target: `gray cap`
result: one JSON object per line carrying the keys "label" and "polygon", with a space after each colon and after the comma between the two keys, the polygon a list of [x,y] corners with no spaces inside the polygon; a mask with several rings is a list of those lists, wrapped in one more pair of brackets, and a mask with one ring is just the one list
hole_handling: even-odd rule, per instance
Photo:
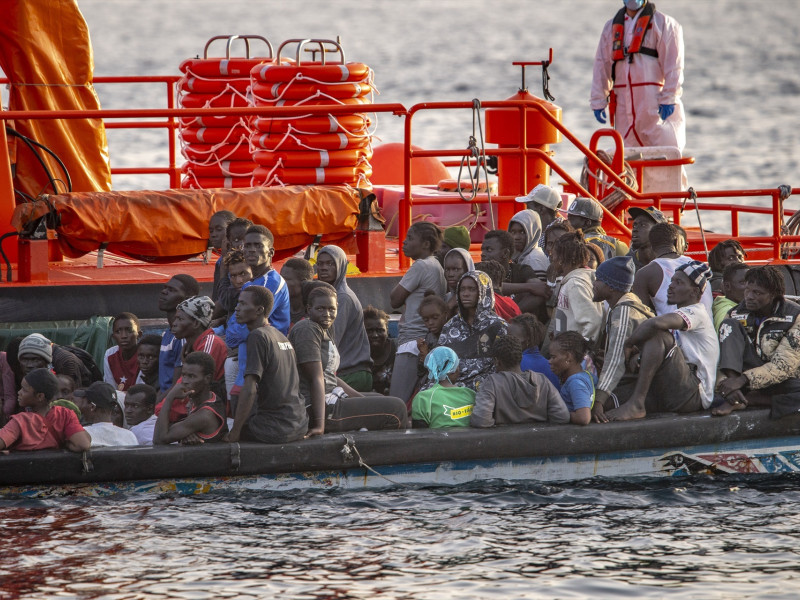
{"label": "gray cap", "polygon": [[603,216],[603,210],[601,205],[597,202],[589,198],[579,197],[572,202],[567,211],[567,215],[573,215],[587,218],[594,221],[601,221]]}
{"label": "gray cap", "polygon": [[540,184],[535,187],[525,196],[516,197],[516,202],[523,203],[535,202],[553,210],[558,209],[561,205],[562,200],[560,194],[552,188],[542,184]]}

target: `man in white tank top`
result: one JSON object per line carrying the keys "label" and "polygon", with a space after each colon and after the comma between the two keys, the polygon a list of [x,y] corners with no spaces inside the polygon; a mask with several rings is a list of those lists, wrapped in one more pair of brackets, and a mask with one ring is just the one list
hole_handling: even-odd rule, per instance
{"label": "man in white tank top", "polygon": [[[674,225],[667,223],[660,223],[653,226],[649,234],[650,243],[655,257],[651,262],[637,271],[632,290],[641,300],[645,304],[654,309],[657,316],[674,311],[676,306],[667,301],[667,289],[675,272],[678,267],[694,260],[678,253],[677,244],[679,233]],[[700,303],[707,309],[709,316],[712,316],[712,295],[710,286],[705,286]]]}

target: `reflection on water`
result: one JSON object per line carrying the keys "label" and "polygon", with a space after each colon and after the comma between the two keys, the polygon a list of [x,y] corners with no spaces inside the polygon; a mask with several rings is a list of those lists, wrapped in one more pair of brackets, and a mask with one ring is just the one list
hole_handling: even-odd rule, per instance
{"label": "reflection on water", "polygon": [[499,484],[441,489],[397,488],[380,492],[316,492],[300,494],[215,494],[202,497],[117,497],[100,500],[4,501],[0,506],[4,553],[0,573],[2,598],[194,598],[265,597],[282,593],[291,598],[445,598],[582,597],[626,594],[638,597],[792,597],[796,591],[800,494],[797,475],[765,479],[720,479],[590,482],[567,487]]}

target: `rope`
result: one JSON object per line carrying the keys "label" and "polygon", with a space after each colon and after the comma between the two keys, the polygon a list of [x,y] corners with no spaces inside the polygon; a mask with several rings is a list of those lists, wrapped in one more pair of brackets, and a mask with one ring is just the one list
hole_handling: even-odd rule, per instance
{"label": "rope", "polygon": [[364,468],[373,474],[385,480],[394,485],[400,485],[399,482],[394,481],[378,472],[364,461],[359,452],[352,437],[348,435],[344,435],[345,443],[341,451],[342,455],[345,460],[352,460],[357,457],[359,466]]}
{"label": "rope", "polygon": [[[791,186],[783,184],[778,186],[779,194],[779,213],[781,217],[781,233],[784,235],[796,235],[800,234],[800,211],[794,213],[785,224],[783,223],[784,215],[784,203],[791,195]],[[781,257],[785,259],[796,256],[800,251],[796,243],[790,242],[781,244]]]}
{"label": "rope", "polygon": [[548,68],[550,63],[549,61],[542,61],[542,75],[543,97],[547,100],[551,102],[555,102],[555,97],[551,95],[549,89],[549,85],[550,77],[548,72]]}
{"label": "rope", "polygon": [[702,224],[698,203],[697,194],[693,187],[689,187],[688,191],[692,200],[693,200],[698,221],[698,225],[700,229],[704,249],[706,256],[706,262],[708,262],[709,251],[705,234]]}
{"label": "rope", "polygon": [[[479,185],[481,167],[483,170],[492,229],[496,228],[490,187],[486,162],[485,145],[480,115],[481,105],[479,99],[473,99],[472,117],[473,117],[472,133],[469,137],[468,146],[469,156],[462,157],[459,168],[457,179],[457,191],[462,200],[469,202],[473,202],[477,196]],[[465,165],[472,190],[469,198],[465,197],[461,187],[462,175]],[[474,176],[470,168],[470,158],[474,158],[476,166]],[[476,137],[476,124],[480,143],[480,148]]]}
{"label": "rope", "polygon": [[[608,190],[614,190],[600,198],[600,202],[610,211],[611,211],[624,201],[631,198],[618,184],[608,182],[606,174],[599,169],[596,171],[590,171],[588,167],[588,158],[585,158],[580,180],[580,184],[584,189],[588,189],[588,184],[590,177],[598,182],[599,186]],[[623,173],[619,174],[626,186],[636,191],[638,187],[634,170],[627,161],[623,161]],[[602,150],[597,150],[597,157],[609,166],[614,162],[610,154]],[[602,195],[598,190],[598,196]]]}

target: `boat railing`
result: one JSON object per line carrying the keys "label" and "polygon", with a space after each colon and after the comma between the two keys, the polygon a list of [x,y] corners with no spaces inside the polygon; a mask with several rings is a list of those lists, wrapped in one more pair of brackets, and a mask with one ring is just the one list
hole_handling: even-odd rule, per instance
{"label": "boat railing", "polygon": [[[583,143],[539,102],[513,99],[509,100],[482,102],[482,109],[515,109],[519,111],[519,140],[524,140],[516,147],[485,148],[485,156],[515,155],[523,162],[533,158],[543,162],[564,180],[569,188],[584,196],[595,197],[545,150],[527,147],[525,132],[532,111],[554,128],[606,177],[606,186],[614,186],[627,196],[612,212],[604,207],[604,222],[624,236],[630,234],[630,230],[620,217],[629,206],[655,206],[672,215],[673,221],[679,224],[686,209],[696,212],[727,212],[731,219],[731,234],[709,234],[709,242],[735,237],[748,249],[754,249],[758,260],[781,261],[788,245],[800,245],[800,236],[786,234],[783,218],[795,212],[784,208],[784,201],[778,189],[641,192],[628,187],[615,167],[602,161],[594,150]],[[96,77],[94,82],[100,84],[159,83],[167,86],[167,108],[49,111],[0,111],[0,120],[38,119],[71,119],[102,118],[109,129],[138,128],[162,128],[166,130],[169,149],[168,167],[158,166],[112,168],[112,174],[168,174],[171,187],[179,187],[180,169],[177,165],[177,130],[179,117],[220,116],[276,116],[346,114],[355,112],[388,113],[404,119],[404,192],[399,204],[398,229],[401,244],[412,221],[412,206],[429,204],[466,203],[458,195],[448,198],[415,198],[411,184],[414,158],[423,157],[454,158],[468,156],[470,151],[462,149],[443,149],[423,150],[413,149],[414,117],[424,111],[473,109],[474,102],[437,102],[416,104],[409,108],[397,102],[366,105],[336,105],[260,107],[178,108],[174,105],[176,76],[148,77]],[[741,236],[740,220],[742,215],[771,215],[771,234]],[[514,209],[514,195],[492,197],[498,208],[498,226],[503,228]],[[747,199],[769,197],[772,205],[766,207],[714,201],[721,199]],[[520,193],[526,193],[530,186],[525,168],[520,170],[518,186]],[[638,161],[637,168],[664,165],[664,161]],[[408,259],[401,254],[398,261],[401,268],[408,266]],[[486,200],[480,194],[471,204],[483,204]],[[613,130],[602,130],[609,135],[619,134]],[[792,189],[791,193],[800,193],[800,189]],[[692,253],[701,253],[695,246]]]}

